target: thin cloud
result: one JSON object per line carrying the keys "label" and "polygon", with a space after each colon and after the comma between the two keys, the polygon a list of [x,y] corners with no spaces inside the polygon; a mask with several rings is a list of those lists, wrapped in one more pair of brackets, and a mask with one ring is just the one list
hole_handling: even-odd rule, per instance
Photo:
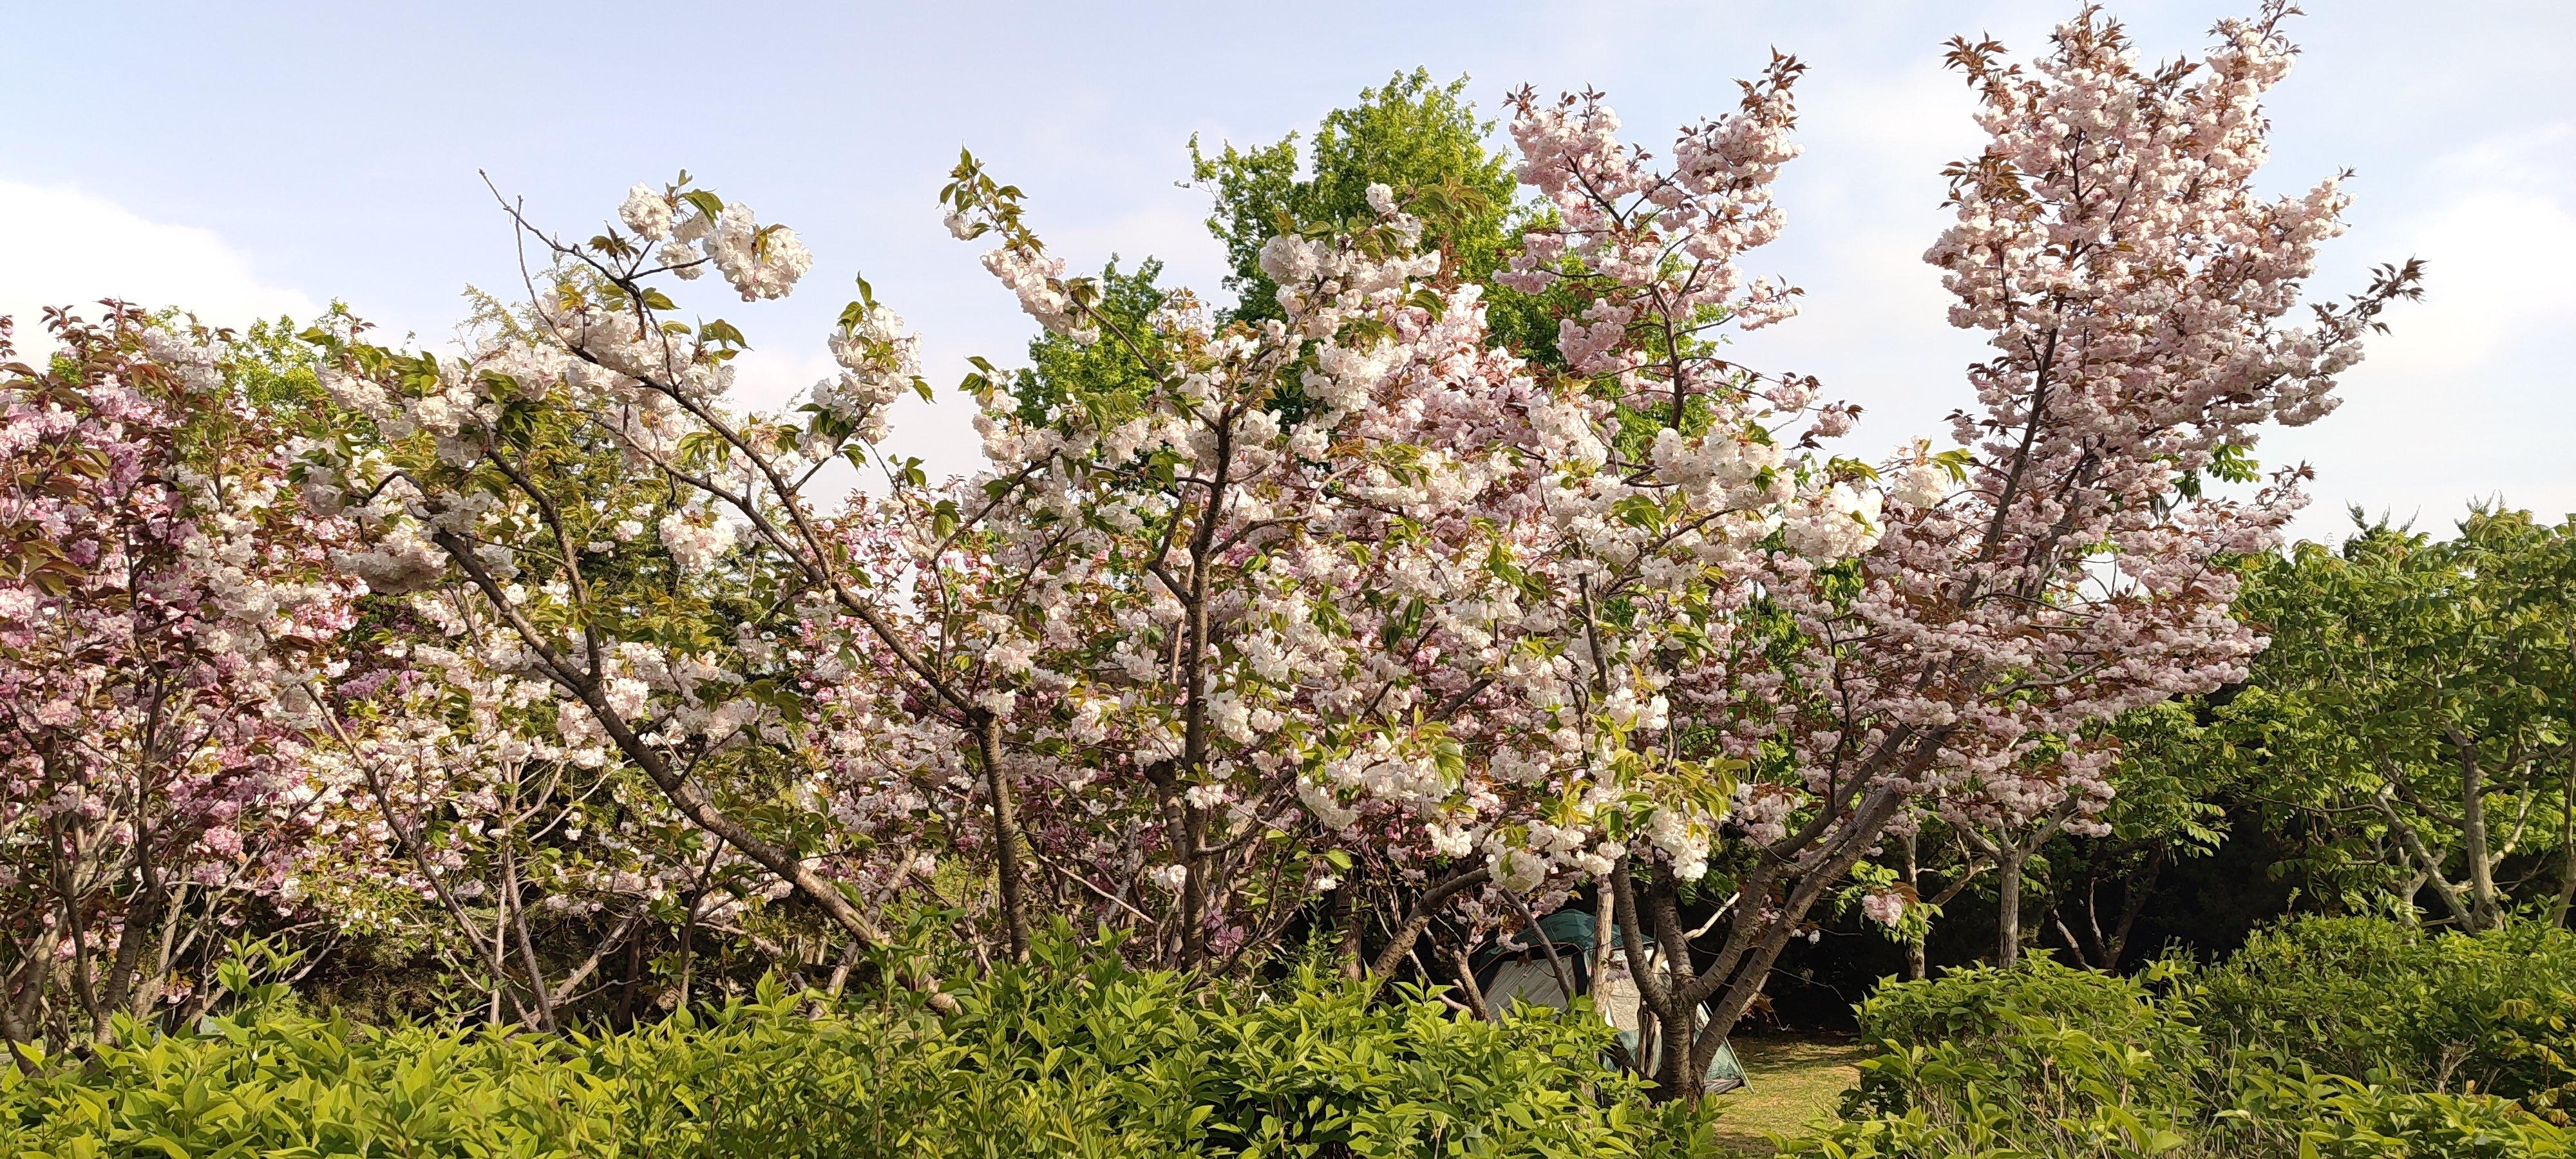
{"label": "thin cloud", "polygon": [[2576,510],[2576,481],[2563,468],[2568,431],[2576,429],[2576,397],[2569,396],[2562,346],[2576,330],[2576,233],[2576,125],[2556,123],[2478,140],[2428,165],[2423,207],[2337,246],[2366,245],[2373,256],[2419,256],[2427,262],[2425,299],[2389,312],[2390,332],[2368,342],[2366,361],[2344,376],[2344,406],[2316,427],[2286,433],[2266,446],[2266,460],[2308,460],[2318,469],[2321,503],[2298,522],[2296,533],[2330,539],[2343,534],[2347,504],[2441,532],[2473,502],[2501,501],[2551,519]]}
{"label": "thin cloud", "polygon": [[24,223],[9,260],[0,264],[0,313],[14,316],[23,349],[43,345],[41,315],[47,306],[70,306],[94,316],[98,300],[112,296],[150,308],[180,305],[211,324],[235,326],[283,313],[303,318],[319,312],[316,303],[301,291],[272,284],[256,274],[251,259],[212,230],[151,221],[112,202],[77,190],[0,181],[0,219]]}

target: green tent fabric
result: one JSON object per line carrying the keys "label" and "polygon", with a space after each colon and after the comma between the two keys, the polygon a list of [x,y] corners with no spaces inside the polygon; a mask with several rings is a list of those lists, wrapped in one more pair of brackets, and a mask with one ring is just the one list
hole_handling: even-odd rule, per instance
{"label": "green tent fabric", "polygon": [[1731,1041],[1721,1042],[1704,1080],[1703,1090],[1711,1095],[1749,1086],[1749,1078],[1740,1060],[1732,1048]]}
{"label": "green tent fabric", "polygon": [[[1593,915],[1580,910],[1560,909],[1539,919],[1538,932],[1563,952],[1570,946],[1577,953],[1588,956],[1596,945]],[[1484,960],[1538,950],[1539,941],[1526,929],[1503,936],[1478,956]],[[1617,931],[1613,930],[1613,947],[1618,946]]]}
{"label": "green tent fabric", "polygon": [[[1553,981],[1552,967],[1541,973],[1540,937],[1557,948],[1575,975],[1579,990],[1590,992],[1589,964],[1596,941],[1594,916],[1587,911],[1561,908],[1538,920],[1536,937],[1527,929],[1500,938],[1476,957],[1480,987],[1511,992],[1546,1005],[1560,1005],[1562,992]],[[1704,1080],[1704,1089],[1712,1094],[1749,1086],[1749,1078],[1730,1042],[1721,1043]],[[1620,1038],[1630,1051],[1637,1049],[1633,1032],[1621,1031]],[[1615,926],[1611,935],[1614,950],[1622,944]],[[1517,979],[1505,978],[1504,974],[1528,975]]]}
{"label": "green tent fabric", "polygon": [[1595,942],[1592,915],[1579,910],[1560,909],[1539,920],[1535,937],[1528,928],[1505,935],[1475,954],[1474,965],[1480,987],[1492,989],[1496,982],[1496,974],[1513,961],[1522,961],[1546,968],[1547,962],[1540,938],[1553,947],[1572,973],[1578,994],[1591,989],[1590,961]]}
{"label": "green tent fabric", "polygon": [[[1730,1041],[1723,1041],[1719,1046],[1703,1079],[1703,1091],[1707,1094],[1722,1094],[1736,1089],[1749,1087],[1749,1077]],[[1622,1030],[1617,1036],[1623,1048],[1633,1056],[1640,1046],[1636,1032]]]}

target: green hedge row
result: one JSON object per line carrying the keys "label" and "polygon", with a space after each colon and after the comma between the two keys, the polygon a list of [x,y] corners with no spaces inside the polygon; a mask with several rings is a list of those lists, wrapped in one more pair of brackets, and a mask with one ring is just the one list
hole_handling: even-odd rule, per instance
{"label": "green hedge row", "polygon": [[[1173,975],[1132,971],[1088,947],[1056,942],[1031,965],[995,970],[944,1017],[896,999],[834,1004],[777,989],[622,1034],[553,1036],[409,1027],[370,1029],[304,1011],[279,987],[235,986],[251,998],[190,1034],[160,1037],[136,1027],[90,1056],[0,1076],[0,1159],[237,1156],[959,1157],[1294,1156],[1705,1156],[1717,1153],[1705,1111],[1647,1106],[1636,1086],[1599,1066],[1608,1030],[1590,1018],[1525,1017],[1503,1025],[1456,1019],[1420,995],[1384,995],[1308,972],[1267,990],[1191,986]],[[1782,1149],[1799,1158],[2535,1159],[2575,1156],[2576,935],[2524,927],[2471,936],[2426,936],[2376,921],[2305,921],[2265,935],[2215,968],[2170,962],[2128,979],[2035,961],[1885,987],[1860,1009],[1866,1033],[1884,1045],[1836,1123]]]}
{"label": "green hedge row", "polygon": [[1877,1157],[2245,1157],[2249,1159],[2536,1159],[2576,1155],[2567,1109],[2576,1090],[2576,934],[2522,926],[2472,936],[2430,935],[2372,919],[2314,919],[2265,933],[2223,964],[2205,969],[2168,961],[2132,979],[2067,968],[2040,957],[2012,970],[1964,969],[1927,982],[1886,985],[1860,1008],[1864,1032],[1887,1051],[1869,1062],[1839,1124],[1784,1148],[1785,1154],[1822,1159]]}
{"label": "green hedge row", "polygon": [[813,998],[766,988],[754,998],[618,1035],[558,1037],[413,1028],[371,1030],[303,1012],[275,993],[186,1036],[128,1040],[39,1078],[0,1077],[0,1156],[84,1159],[94,1156],[507,1156],[794,1157],[1453,1156],[1686,1156],[1712,1153],[1705,1117],[1679,1108],[1654,1108],[1598,1064],[1608,1031],[1591,1020],[1526,1018],[1504,1025],[1456,1020],[1417,995],[1396,1001],[1311,973],[1269,993],[1190,987],[1168,974],[1134,972],[1059,946],[1037,965],[998,970],[946,1018],[899,1006],[818,1008]]}

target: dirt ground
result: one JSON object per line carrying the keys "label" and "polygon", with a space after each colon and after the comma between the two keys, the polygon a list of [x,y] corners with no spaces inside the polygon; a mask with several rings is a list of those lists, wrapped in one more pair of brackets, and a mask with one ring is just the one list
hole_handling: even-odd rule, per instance
{"label": "dirt ground", "polygon": [[1858,1084],[1858,1062],[1872,1053],[1852,1036],[1748,1037],[1735,1038],[1733,1045],[1750,1079],[1750,1086],[1718,1097],[1720,1140],[1749,1155],[1773,1155],[1768,1134],[1796,1135],[1814,1119],[1832,1117],[1844,1092]]}

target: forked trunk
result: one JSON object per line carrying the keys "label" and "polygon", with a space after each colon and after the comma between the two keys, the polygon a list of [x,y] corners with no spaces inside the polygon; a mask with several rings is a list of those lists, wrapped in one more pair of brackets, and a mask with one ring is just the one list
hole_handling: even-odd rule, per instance
{"label": "forked trunk", "polygon": [[1679,885],[1663,867],[1640,867],[1624,856],[1610,874],[1622,951],[1638,984],[1642,1015],[1651,1014],[1661,1034],[1660,1048],[1654,1052],[1653,1096],[1662,1101],[1696,1101],[1705,1090],[1705,1077],[1734,1028],[1759,997],[1780,954],[1804,926],[1807,914],[1875,843],[1897,811],[1901,799],[1890,789],[1871,789],[1836,826],[1821,823],[1783,844],[1807,850],[1803,857],[1785,858],[1774,845],[1744,878],[1724,917],[1724,943],[1705,959],[1693,949],[1691,933],[1681,923]]}

